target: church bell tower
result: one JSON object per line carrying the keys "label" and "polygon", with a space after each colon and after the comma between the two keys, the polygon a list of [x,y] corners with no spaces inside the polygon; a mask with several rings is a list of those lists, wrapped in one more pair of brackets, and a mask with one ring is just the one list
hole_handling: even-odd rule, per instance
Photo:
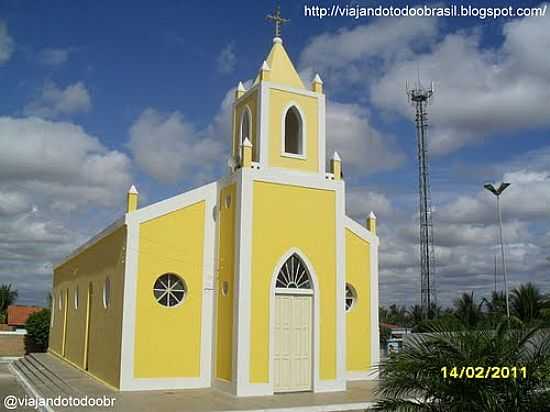
{"label": "church bell tower", "polygon": [[325,178],[326,167],[325,124],[325,98],[322,80],[316,75],[309,88],[305,86],[283,46],[283,41],[280,35],[280,24],[285,21],[278,14],[270,17],[276,21],[276,35],[273,39],[273,44],[268,56],[263,62],[251,87],[247,91],[241,81],[237,86],[233,108],[233,134],[231,167],[235,169],[241,166],[244,159],[243,150],[251,152],[251,166],[260,169],[272,168],[311,174],[318,174]]}

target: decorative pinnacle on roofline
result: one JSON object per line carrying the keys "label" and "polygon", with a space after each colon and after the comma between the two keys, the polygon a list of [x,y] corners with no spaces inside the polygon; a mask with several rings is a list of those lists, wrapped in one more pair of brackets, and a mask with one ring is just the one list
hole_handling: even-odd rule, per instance
{"label": "decorative pinnacle on roofline", "polygon": [[266,19],[272,21],[275,25],[275,38],[281,38],[281,26],[286,23],[290,21],[290,20],[282,17],[280,13],[280,5],[277,5],[275,13],[266,16]]}

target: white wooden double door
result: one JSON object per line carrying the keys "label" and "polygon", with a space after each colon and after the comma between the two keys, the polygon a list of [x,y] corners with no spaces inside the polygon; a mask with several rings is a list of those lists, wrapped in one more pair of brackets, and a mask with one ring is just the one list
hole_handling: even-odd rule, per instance
{"label": "white wooden double door", "polygon": [[313,295],[306,295],[275,294],[274,357],[273,361],[274,371],[274,392],[308,391],[312,389],[312,303]]}

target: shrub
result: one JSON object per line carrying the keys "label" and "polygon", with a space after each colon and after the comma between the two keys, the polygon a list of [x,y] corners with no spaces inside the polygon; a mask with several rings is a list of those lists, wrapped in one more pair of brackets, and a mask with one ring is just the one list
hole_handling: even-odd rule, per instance
{"label": "shrub", "polygon": [[27,320],[25,327],[27,331],[27,337],[28,341],[27,350],[29,352],[34,351],[43,352],[47,351],[49,335],[50,315],[50,309],[42,309],[41,311],[31,314]]}
{"label": "shrub", "polygon": [[[384,399],[378,401],[377,410],[392,411],[489,412],[521,411],[534,412],[547,412],[550,399],[550,332],[537,326],[527,327],[520,322],[509,327],[506,321],[499,324],[495,330],[471,330],[465,325],[458,329],[456,324],[433,323],[429,334],[413,336],[400,353],[391,356],[381,367],[382,381],[378,390]],[[471,379],[464,376],[441,375],[443,367],[460,371],[469,367],[479,368],[483,371],[496,367],[520,368],[525,367],[526,376],[521,376],[497,379],[489,375]]]}

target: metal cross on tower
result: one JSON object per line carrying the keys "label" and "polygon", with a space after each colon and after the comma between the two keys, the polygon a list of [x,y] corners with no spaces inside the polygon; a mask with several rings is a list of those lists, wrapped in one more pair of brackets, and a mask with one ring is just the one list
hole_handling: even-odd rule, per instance
{"label": "metal cross on tower", "polygon": [[272,21],[275,25],[275,37],[280,38],[281,36],[281,26],[286,23],[290,21],[291,20],[282,17],[280,13],[280,6],[278,5],[274,14],[272,16],[271,14],[266,16],[266,19]]}
{"label": "metal cross on tower", "polygon": [[416,119],[417,143],[419,170],[419,198],[420,240],[420,260],[421,306],[423,310],[424,316],[428,316],[435,299],[434,274],[435,270],[435,264],[433,240],[433,233],[431,199],[428,153],[427,138],[427,129],[428,125],[426,108],[432,97],[433,93],[433,85],[428,89],[423,88],[419,80],[417,84],[413,89],[407,89],[407,94],[411,103],[416,107]]}

